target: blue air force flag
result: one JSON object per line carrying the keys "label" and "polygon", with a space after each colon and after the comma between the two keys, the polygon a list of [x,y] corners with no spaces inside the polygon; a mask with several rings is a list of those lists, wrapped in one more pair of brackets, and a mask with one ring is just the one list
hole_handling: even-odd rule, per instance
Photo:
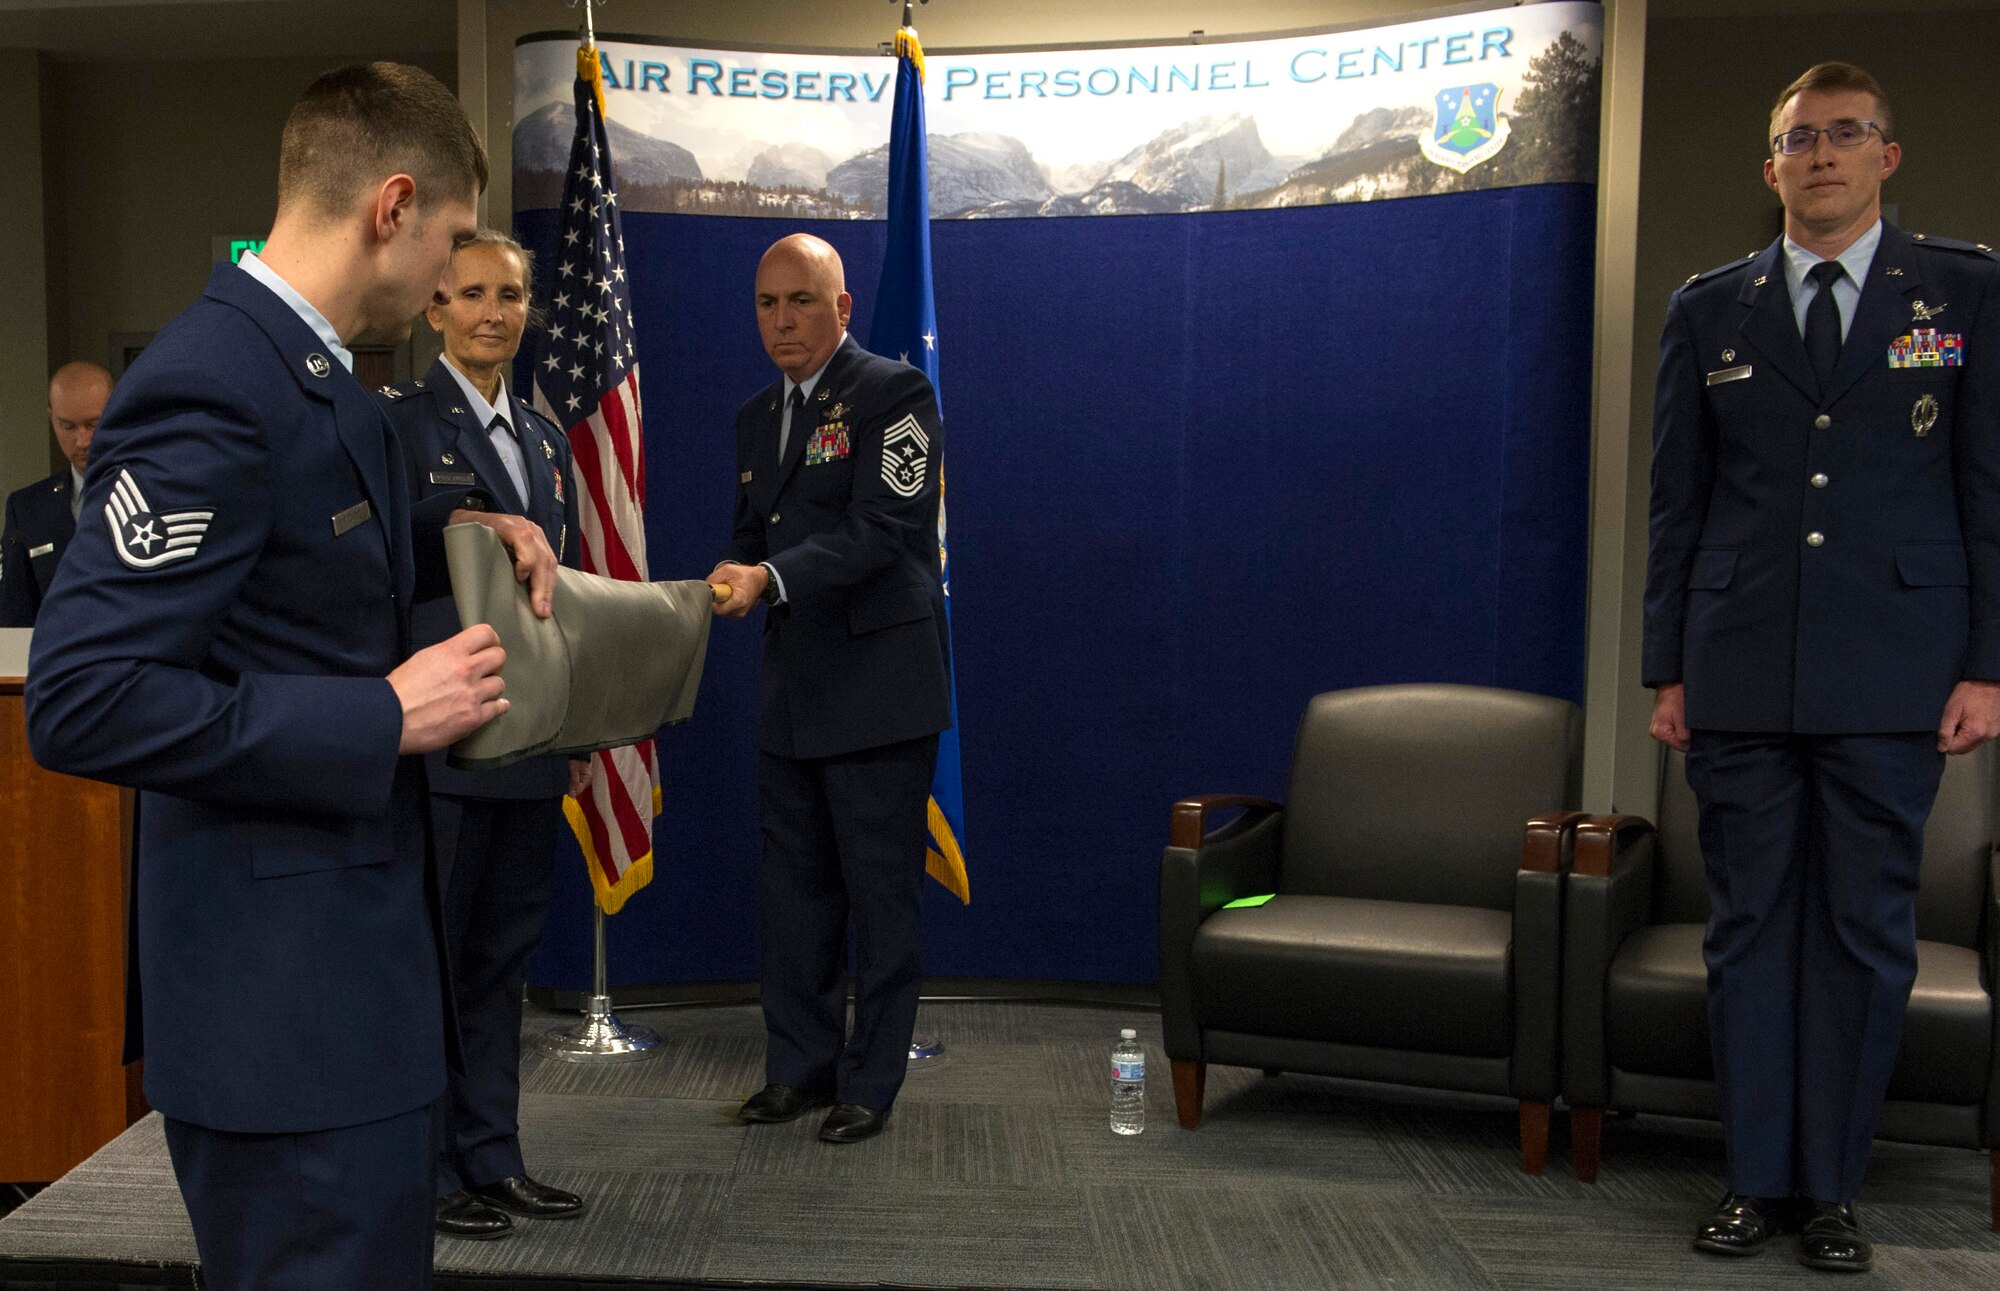
{"label": "blue air force flag", "polygon": [[[887,243],[870,335],[872,351],[900,359],[924,371],[937,395],[942,418],[938,341],[932,280],[923,83],[923,52],[913,29],[903,28],[896,37],[898,67],[890,142]],[[964,818],[955,676],[952,685],[952,728],[941,734],[928,809],[927,873],[969,904],[969,884],[962,847]],[[930,444],[913,418],[892,427],[885,441],[884,478],[893,491],[912,497],[921,486]],[[950,568],[946,538],[945,475],[940,461],[939,552],[946,596],[947,632],[950,618]]]}

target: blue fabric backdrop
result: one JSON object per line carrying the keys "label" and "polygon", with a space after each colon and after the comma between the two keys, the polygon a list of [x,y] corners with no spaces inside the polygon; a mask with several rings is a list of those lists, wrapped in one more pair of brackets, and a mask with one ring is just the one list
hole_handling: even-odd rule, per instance
{"label": "blue fabric backdrop", "polygon": [[[1582,699],[1595,188],[1551,185],[1362,204],[1172,216],[938,222],[933,228],[937,304],[950,398],[946,455],[955,644],[964,760],[970,908],[926,883],[927,973],[1145,983],[1155,979],[1155,888],[1170,802],[1192,792],[1282,793],[1295,724],[1309,695],[1346,686],[1416,680],[1493,684]],[[761,250],[798,226],[828,238],[844,255],[861,341],[886,234],[882,222],[821,223],[626,213],[647,432],[649,564],[655,578],[703,577],[726,541],[734,491],[733,413],[776,376],[755,334],[750,285]],[[657,877],[609,926],[613,984],[752,979],[759,967],[755,702],[760,637],[756,617],[716,624],[696,719],[661,736],[665,811],[657,826]],[[589,887],[569,840],[533,983],[576,990],[590,982]],[[517,215],[519,233],[549,264],[554,212]]]}

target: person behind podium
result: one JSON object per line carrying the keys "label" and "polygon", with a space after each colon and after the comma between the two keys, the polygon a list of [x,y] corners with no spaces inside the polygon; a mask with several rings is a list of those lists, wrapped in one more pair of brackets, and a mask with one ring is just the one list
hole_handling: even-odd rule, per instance
{"label": "person behind podium", "polygon": [[[490,770],[451,768],[441,750],[426,757],[433,836],[443,891],[444,929],[464,1058],[439,1105],[436,1231],[473,1240],[503,1237],[513,1228],[510,1216],[561,1219],[582,1213],[578,1195],[542,1184],[527,1174],[518,1138],[520,1028],[527,962],[541,939],[564,791],[579,796],[588,784],[591,760],[546,755]],[[499,510],[529,518],[566,565],[577,568],[582,537],[569,446],[560,429],[510,392],[503,372],[518,350],[530,315],[531,264],[526,250],[504,234],[483,228],[454,251],[441,288],[425,314],[444,346],[423,380],[380,390],[381,401],[404,454],[407,474],[419,501],[481,485]],[[443,596],[419,603],[411,612],[415,645],[446,641],[460,630],[454,601]]]}
{"label": "person behind podium", "polygon": [[472,235],[486,153],[450,92],[421,69],[377,62],[330,71],[308,86],[283,127],[275,223],[262,253],[214,269],[203,297],[163,327],[117,388],[101,422],[76,537],[43,606],[25,683],[29,745],[44,767],[139,788],[141,836],[132,893],[149,1102],[158,1110],[209,1288],[410,1288],[430,1286],[433,1212],[431,1106],[443,1091],[452,1035],[425,822],[424,754],[453,742],[506,710],[496,634],[483,624],[412,655],[408,614],[421,586],[444,578],[441,531],[448,519],[487,522],[510,547],[539,611],[549,612],[557,563],[538,527],[519,517],[487,513],[476,489],[412,505],[388,423],[349,368],[355,338],[402,336],[437,288],[453,245]]}
{"label": "person behind podium", "polygon": [[81,503],[83,476],[92,439],[113,385],[109,372],[98,364],[76,360],[57,369],[50,382],[47,410],[52,432],[67,464],[47,479],[14,492],[6,501],[4,530],[0,530],[0,627],[34,627],[41,601],[73,535]]}
{"label": "person behind podium", "polygon": [[[767,1083],[738,1113],[748,1123],[785,1122],[831,1102],[818,1136],[832,1143],[857,1142],[881,1131],[905,1075],[920,991],[920,896],[928,834],[926,807],[940,733],[951,725],[948,656],[938,537],[942,428],[935,395],[921,370],[865,352],[845,332],[852,305],[835,248],[815,237],[794,234],[769,247],[755,273],[755,310],[761,337],[782,378],[743,404],[736,421],[738,482],[732,542],[708,582],[729,589],[714,613],[739,618],[760,602],[769,607],[763,653],[760,774],[763,827],[764,1009]],[[847,1029],[849,923],[856,945],[854,1030]]]}

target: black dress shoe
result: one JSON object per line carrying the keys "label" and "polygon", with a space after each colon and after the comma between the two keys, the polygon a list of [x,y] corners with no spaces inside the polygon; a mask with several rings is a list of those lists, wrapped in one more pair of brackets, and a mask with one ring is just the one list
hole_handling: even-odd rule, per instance
{"label": "black dress shoe", "polygon": [[888,1113],[853,1104],[842,1103],[834,1106],[828,1113],[821,1125],[818,1136],[821,1140],[833,1143],[853,1143],[872,1137],[883,1129]]}
{"label": "black dress shoe", "polygon": [[827,1105],[830,1100],[793,1087],[777,1084],[769,1084],[745,1101],[739,1110],[739,1119],[745,1123],[768,1124],[788,1122],[797,1118],[813,1108]]}
{"label": "black dress shoe", "polygon": [[1801,1238],[1800,1262],[1815,1269],[1843,1272],[1863,1272],[1872,1268],[1873,1246],[1861,1231],[1854,1205],[1808,1201],[1806,1205],[1805,1221]]}
{"label": "black dress shoe", "polygon": [[511,1233],[513,1225],[507,1215],[464,1191],[459,1191],[437,1200],[434,1221],[435,1230],[439,1235],[472,1240],[490,1240],[504,1237]]}
{"label": "black dress shoe", "polygon": [[542,1184],[523,1174],[507,1177],[495,1183],[470,1188],[472,1196],[490,1206],[512,1215],[537,1219],[568,1219],[581,1214],[585,1207],[584,1200],[574,1193]]}
{"label": "black dress shoe", "polygon": [[1786,1229],[1792,1207],[1790,1199],[1763,1198],[1731,1193],[1726,1196],[1697,1232],[1692,1243],[1693,1249],[1706,1253],[1731,1256],[1746,1256],[1758,1253],[1773,1235]]}

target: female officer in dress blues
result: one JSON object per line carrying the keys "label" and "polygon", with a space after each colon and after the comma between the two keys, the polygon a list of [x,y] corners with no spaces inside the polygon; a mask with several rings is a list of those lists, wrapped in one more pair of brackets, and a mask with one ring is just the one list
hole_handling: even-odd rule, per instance
{"label": "female officer in dress blues", "polygon": [[[519,1035],[526,963],[541,938],[563,794],[583,791],[591,763],[553,755],[479,772],[451,768],[440,752],[430,757],[431,815],[444,895],[446,937],[466,1070],[453,1076],[440,1108],[437,1231],[464,1238],[498,1238],[511,1231],[511,1217],[569,1218],[582,1212],[581,1198],[528,1177],[518,1143]],[[503,373],[517,353],[530,312],[531,259],[526,251],[505,234],[483,229],[454,253],[442,288],[425,315],[445,347],[423,381],[381,391],[418,497],[479,485],[500,505],[539,524],[562,562],[575,568],[580,537],[568,443],[559,429],[509,391]],[[415,606],[411,627],[417,646],[448,637],[460,628],[452,600],[446,596]]]}

